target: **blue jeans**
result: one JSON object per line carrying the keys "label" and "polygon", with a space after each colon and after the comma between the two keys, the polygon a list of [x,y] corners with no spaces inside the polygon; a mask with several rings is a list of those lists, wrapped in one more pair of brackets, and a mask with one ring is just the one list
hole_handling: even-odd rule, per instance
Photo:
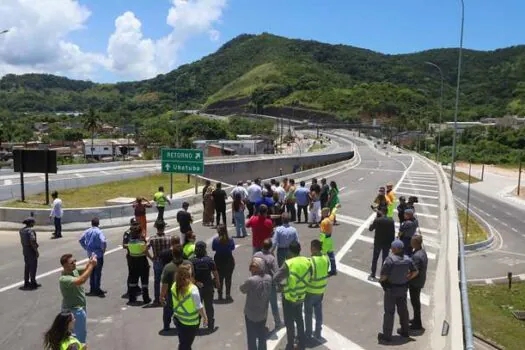
{"label": "blue jeans", "polygon": [[90,276],[90,291],[92,292],[96,292],[100,291],[101,283],[102,270],[104,261],[104,257],[97,257],[97,264],[95,268],[93,270],[91,275]]}
{"label": "blue jeans", "polygon": [[62,237],[62,231],[61,218],[55,217],[54,217],[55,235],[55,237]]}
{"label": "blue jeans", "polygon": [[236,229],[236,233],[237,237],[241,237],[241,230],[242,232],[242,237],[246,237],[247,235],[247,231],[245,225],[245,219],[244,212],[242,211],[237,211],[235,212],[234,213],[234,218]]}
{"label": "blue jeans", "polygon": [[282,324],[279,312],[277,294],[276,286],[272,283],[271,293],[270,296],[270,300],[269,300],[274,320],[275,326],[281,326]]}
{"label": "blue jeans", "polygon": [[307,293],[305,299],[305,333],[306,337],[312,337],[312,316],[315,312],[316,325],[315,330],[315,335],[320,336],[322,328],[323,319],[322,312],[322,308],[323,294],[311,294]]}
{"label": "blue jeans", "polygon": [[73,332],[74,333],[76,338],[82,343],[86,343],[87,331],[87,325],[86,321],[87,319],[87,315],[85,309],[81,308],[71,310],[75,318],[75,324]]}
{"label": "blue jeans", "polygon": [[330,274],[334,275],[337,271],[336,270],[336,265],[335,256],[334,252],[327,252],[327,256],[329,257],[330,263]]}
{"label": "blue jeans", "polygon": [[160,285],[162,272],[164,267],[162,262],[160,261],[155,261],[153,262],[154,280],[154,299],[155,301],[159,301],[160,297]]}
{"label": "blue jeans", "polygon": [[277,251],[277,256],[278,266],[281,267],[287,259],[289,251],[288,248],[278,248]]}
{"label": "blue jeans", "polygon": [[245,316],[246,327],[247,331],[247,350],[267,350],[267,342],[266,331],[265,326],[266,320],[255,322],[250,320]]}

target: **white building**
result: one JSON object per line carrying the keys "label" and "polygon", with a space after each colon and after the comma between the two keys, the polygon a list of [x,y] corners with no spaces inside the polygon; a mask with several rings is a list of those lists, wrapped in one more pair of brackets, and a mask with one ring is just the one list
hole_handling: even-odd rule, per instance
{"label": "white building", "polygon": [[208,146],[213,145],[233,151],[236,155],[243,155],[270,154],[274,152],[273,147],[273,141],[269,140],[261,139],[244,139],[242,140],[197,140],[193,142],[195,148],[200,149],[204,152],[205,156],[207,156]]}
{"label": "white building", "polygon": [[123,155],[137,157],[141,155],[140,149],[133,139],[94,139],[92,144],[92,139],[85,139],[82,141],[83,145],[83,150],[84,156],[99,159],[106,157],[123,157]]}

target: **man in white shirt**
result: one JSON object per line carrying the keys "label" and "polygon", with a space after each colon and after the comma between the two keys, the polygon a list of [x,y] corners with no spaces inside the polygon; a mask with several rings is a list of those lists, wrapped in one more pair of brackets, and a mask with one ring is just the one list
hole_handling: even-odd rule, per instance
{"label": "man in white shirt", "polygon": [[282,183],[279,183],[278,187],[274,190],[279,194],[279,200],[281,203],[285,203],[286,192],[284,188]]}
{"label": "man in white shirt", "polygon": [[240,192],[241,200],[244,201],[248,198],[248,193],[246,189],[244,187],[244,183],[241,181],[239,181],[232,191],[230,195],[230,196],[233,200],[235,196],[238,192],[239,194]]}
{"label": "man in white shirt", "polygon": [[248,210],[249,211],[248,218],[249,218],[254,215],[255,205],[256,202],[262,198],[262,194],[261,181],[260,179],[256,179],[253,184],[249,186],[247,190],[248,198],[247,204]]}
{"label": "man in white shirt", "polygon": [[53,199],[52,208],[49,218],[53,218],[54,222],[55,230],[52,237],[54,239],[62,238],[62,229],[61,220],[63,215],[62,204],[62,200],[58,197],[58,193],[57,191],[53,191],[51,195]]}

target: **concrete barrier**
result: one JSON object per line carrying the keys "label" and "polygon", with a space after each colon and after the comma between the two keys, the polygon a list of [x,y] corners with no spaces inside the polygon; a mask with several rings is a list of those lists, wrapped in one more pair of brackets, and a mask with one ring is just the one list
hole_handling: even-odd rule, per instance
{"label": "concrete barrier", "polygon": [[[353,160],[348,162],[354,155],[353,151],[330,154],[285,158],[275,158],[231,163],[206,165],[205,178],[213,178],[225,183],[235,183],[240,180],[250,179],[255,177],[283,179],[285,176],[305,179],[315,174],[322,174],[336,168],[353,164]],[[88,222],[95,216],[110,222],[114,220],[133,216],[133,209],[131,205],[110,206],[87,208],[64,208],[63,224],[81,222]],[[32,209],[0,207],[0,222],[20,223],[33,212],[37,225],[50,225],[49,217],[50,209]],[[144,173],[111,174],[106,176],[102,179],[97,177],[93,178],[77,178],[54,181],[51,188],[59,190],[67,188],[73,188],[84,187],[99,183],[114,181],[122,180],[130,176],[137,177],[148,175],[148,171]],[[180,208],[183,201],[187,201],[191,204],[201,203],[202,199],[201,194],[173,199],[167,211]],[[293,173],[294,164],[304,166],[318,166],[318,167],[299,172]],[[28,184],[26,190],[36,191],[40,184]],[[14,191],[14,195],[20,194]],[[329,162],[329,165],[322,165]]]}

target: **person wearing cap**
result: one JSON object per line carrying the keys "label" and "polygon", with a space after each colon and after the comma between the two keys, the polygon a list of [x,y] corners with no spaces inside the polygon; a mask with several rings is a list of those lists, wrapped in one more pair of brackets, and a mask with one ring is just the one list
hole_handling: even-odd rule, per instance
{"label": "person wearing cap", "polygon": [[381,343],[388,343],[392,340],[392,336],[396,307],[399,315],[401,328],[396,331],[401,337],[409,338],[409,319],[407,303],[407,293],[409,281],[416,277],[418,273],[417,269],[410,258],[404,255],[404,243],[400,240],[394,240],[391,245],[392,254],[386,258],[381,270],[381,276],[379,281],[384,290],[384,312],[382,332],[378,334],[378,341]]}
{"label": "person wearing cap", "polygon": [[177,212],[176,218],[179,225],[179,227],[181,234],[183,242],[184,244],[186,241],[186,234],[192,230],[191,224],[193,223],[193,219],[191,213],[188,211],[189,207],[189,203],[187,202],[183,202],[182,205],[182,209]]}
{"label": "person wearing cap", "polygon": [[214,309],[213,305],[214,285],[219,290],[219,277],[215,262],[211,257],[207,256],[206,247],[206,243],[202,241],[198,241],[195,246],[195,257],[191,259],[195,275],[195,283],[198,288],[204,306],[208,321],[208,330],[211,334],[215,329],[214,320]]}
{"label": "person wearing cap", "polygon": [[407,208],[408,210],[408,206],[406,202],[406,197],[402,196],[400,196],[399,199],[399,204],[397,208],[398,213],[398,217],[400,225],[405,221],[404,213]]}
{"label": "person wearing cap", "polygon": [[249,269],[251,275],[240,287],[241,293],[246,294],[246,298],[244,310],[247,338],[247,350],[266,349],[267,335],[265,326],[267,318],[268,306],[272,288],[272,277],[266,271],[265,261],[260,257],[253,257],[250,264]]}
{"label": "person wearing cap", "polygon": [[412,248],[410,243],[412,238],[415,234],[418,228],[418,222],[414,216],[414,211],[411,209],[406,209],[404,213],[405,217],[405,221],[400,225],[399,230],[399,237],[404,244],[405,254],[411,257],[413,253]]}
{"label": "person wearing cap", "polygon": [[[126,250],[126,259],[128,270],[128,274],[126,287],[126,289],[130,282],[131,267],[130,260],[130,254],[128,249],[127,246],[130,240],[131,232],[134,227],[139,225],[135,218],[131,218],[130,221],[130,227],[124,232],[122,242],[122,248]],[[124,298],[128,298],[128,292],[126,292],[123,297]]]}
{"label": "person wearing cap", "polygon": [[421,318],[421,306],[420,297],[421,291],[425,284],[428,262],[428,258],[426,252],[422,247],[423,239],[421,235],[414,235],[411,240],[411,244],[414,251],[412,258],[414,264],[418,271],[418,275],[413,279],[409,281],[409,290],[411,302],[413,309],[413,318],[410,322],[410,329],[415,330],[422,330],[423,328]]}
{"label": "person wearing cap", "polygon": [[393,184],[389,182],[386,186],[386,199],[387,197],[389,203],[387,209],[387,215],[389,218],[393,218],[393,213],[395,208],[395,204],[396,200],[395,193],[393,190]]}
{"label": "person wearing cap", "polygon": [[36,220],[32,217],[28,217],[23,221],[24,227],[19,232],[23,253],[25,266],[24,267],[24,284],[21,290],[33,290],[41,286],[36,280],[36,274],[39,255],[37,239],[35,230],[33,228]]}
{"label": "person wearing cap", "polygon": [[[135,304],[137,295],[141,293],[144,304],[149,304],[151,301],[149,294],[149,272],[150,266],[148,260],[152,258],[149,252],[145,237],[142,235],[142,231],[140,225],[134,225],[130,231],[130,239],[127,246],[130,256],[130,273],[128,287],[128,300],[129,304]],[[141,283],[141,288],[139,288],[139,278]]]}
{"label": "person wearing cap", "polygon": [[380,187],[378,191],[378,193],[374,201],[371,206],[372,210],[378,211],[382,209],[380,208],[384,208],[388,210],[388,206],[390,205],[390,201],[388,197],[386,196],[386,192],[385,187]]}

